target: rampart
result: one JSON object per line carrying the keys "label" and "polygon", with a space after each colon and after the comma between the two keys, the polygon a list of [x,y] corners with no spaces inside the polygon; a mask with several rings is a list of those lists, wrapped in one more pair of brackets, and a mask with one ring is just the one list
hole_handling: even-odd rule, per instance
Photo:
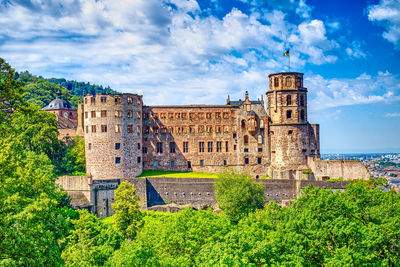
{"label": "rampart", "polygon": [[323,180],[343,178],[343,180],[349,180],[360,179],[367,180],[370,178],[370,174],[367,168],[360,161],[354,160],[322,160],[309,157],[308,160],[308,165],[312,172],[316,180]]}
{"label": "rampart", "polygon": [[[197,208],[210,207],[217,209],[217,202],[215,197],[214,186],[215,180],[210,178],[167,178],[163,177],[151,178],[108,179],[106,180],[91,180],[90,178],[81,176],[62,176],[56,183],[61,184],[71,197],[73,206],[79,208],[88,208],[80,203],[90,202],[91,210],[100,217],[106,217],[113,214],[112,205],[114,202],[114,191],[122,181],[127,181],[133,184],[136,189],[136,194],[140,197],[141,203],[142,210],[172,210],[166,207],[173,205],[177,211],[182,207],[187,206]],[[348,182],[311,181],[309,180],[285,180],[259,179],[255,181],[264,184],[266,202],[274,201],[283,205],[294,199],[301,194],[301,189],[309,185],[324,188],[331,188],[336,190],[345,188]]]}

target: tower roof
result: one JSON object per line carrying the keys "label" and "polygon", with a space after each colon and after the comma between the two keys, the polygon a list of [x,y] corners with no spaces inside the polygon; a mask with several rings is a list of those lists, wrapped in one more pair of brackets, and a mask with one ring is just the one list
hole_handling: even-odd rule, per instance
{"label": "tower roof", "polygon": [[58,90],[56,99],[52,100],[48,105],[41,109],[46,111],[53,110],[74,110],[68,102],[60,98],[61,93]]}
{"label": "tower roof", "polygon": [[268,75],[268,77],[270,77],[276,75],[299,75],[303,76],[304,74],[305,73],[295,72],[280,72],[278,73],[273,73]]}

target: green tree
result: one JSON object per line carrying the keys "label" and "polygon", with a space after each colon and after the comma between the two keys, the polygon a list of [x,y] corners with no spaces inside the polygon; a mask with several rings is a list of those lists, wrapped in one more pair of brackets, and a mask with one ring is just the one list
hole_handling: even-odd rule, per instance
{"label": "green tree", "polygon": [[265,202],[264,189],[262,184],[254,181],[248,174],[232,171],[228,171],[222,172],[216,180],[215,185],[215,194],[220,208],[230,217],[233,222],[238,222],[240,218],[257,209],[263,209]]}
{"label": "green tree", "polygon": [[85,144],[84,139],[80,138],[81,137],[76,136],[69,145],[65,145],[64,149],[64,154],[61,165],[62,170],[61,171],[62,173],[76,175],[85,175]]}
{"label": "green tree", "polygon": [[113,219],[113,223],[116,229],[120,232],[123,237],[132,239],[135,237],[138,230],[142,224],[142,218],[143,216],[139,209],[140,207],[139,202],[139,198],[136,194],[136,190],[134,186],[128,182],[124,181],[118,187],[115,191],[115,203],[111,205],[115,212]]}
{"label": "green tree", "polygon": [[119,248],[122,240],[121,236],[109,225],[105,224],[97,218],[89,213],[85,210],[79,210],[79,219],[73,220],[74,229],[72,230],[67,238],[67,245],[62,253],[62,257],[68,266],[99,266],[104,265],[115,250]]}
{"label": "green tree", "polygon": [[0,124],[5,120],[7,115],[18,107],[25,105],[23,99],[24,94],[24,90],[21,88],[22,84],[14,79],[15,71],[3,60],[5,59],[0,58]]}

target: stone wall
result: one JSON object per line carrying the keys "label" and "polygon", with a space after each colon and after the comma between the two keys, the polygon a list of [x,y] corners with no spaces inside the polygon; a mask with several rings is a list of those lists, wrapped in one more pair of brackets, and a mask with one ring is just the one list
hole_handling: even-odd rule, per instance
{"label": "stone wall", "polygon": [[[178,210],[183,206],[188,206],[196,208],[207,207],[217,208],[217,203],[214,190],[214,179],[206,178],[164,178],[166,177],[148,178],[114,179],[100,180],[92,180],[88,177],[82,176],[61,176],[57,181],[68,193],[72,198],[73,205],[77,208],[92,208],[92,212],[102,219],[113,214],[112,205],[114,202],[114,192],[122,181],[127,181],[133,184],[140,199],[141,205],[141,209],[146,210],[155,207],[159,210],[171,211]],[[317,181],[257,179],[256,181],[264,185],[265,196],[266,202],[274,201],[283,205],[301,194],[301,189],[309,185],[323,188],[344,189],[348,182],[337,182]]]}
{"label": "stone wall", "polygon": [[310,157],[308,160],[308,164],[316,180],[322,180],[344,178],[342,179],[347,180],[362,179],[367,180],[370,178],[370,174],[366,166],[359,161],[355,160],[325,160],[315,159]]}
{"label": "stone wall", "polygon": [[87,176],[59,176],[55,183],[59,185],[67,192],[71,199],[71,203],[73,207],[78,208],[87,208],[91,206],[91,178]]}

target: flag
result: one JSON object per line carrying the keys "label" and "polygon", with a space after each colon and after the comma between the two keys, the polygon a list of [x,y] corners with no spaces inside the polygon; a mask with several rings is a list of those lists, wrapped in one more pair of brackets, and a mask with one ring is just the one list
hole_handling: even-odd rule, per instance
{"label": "flag", "polygon": [[290,54],[289,53],[289,49],[282,55],[284,56],[288,56],[288,58]]}

